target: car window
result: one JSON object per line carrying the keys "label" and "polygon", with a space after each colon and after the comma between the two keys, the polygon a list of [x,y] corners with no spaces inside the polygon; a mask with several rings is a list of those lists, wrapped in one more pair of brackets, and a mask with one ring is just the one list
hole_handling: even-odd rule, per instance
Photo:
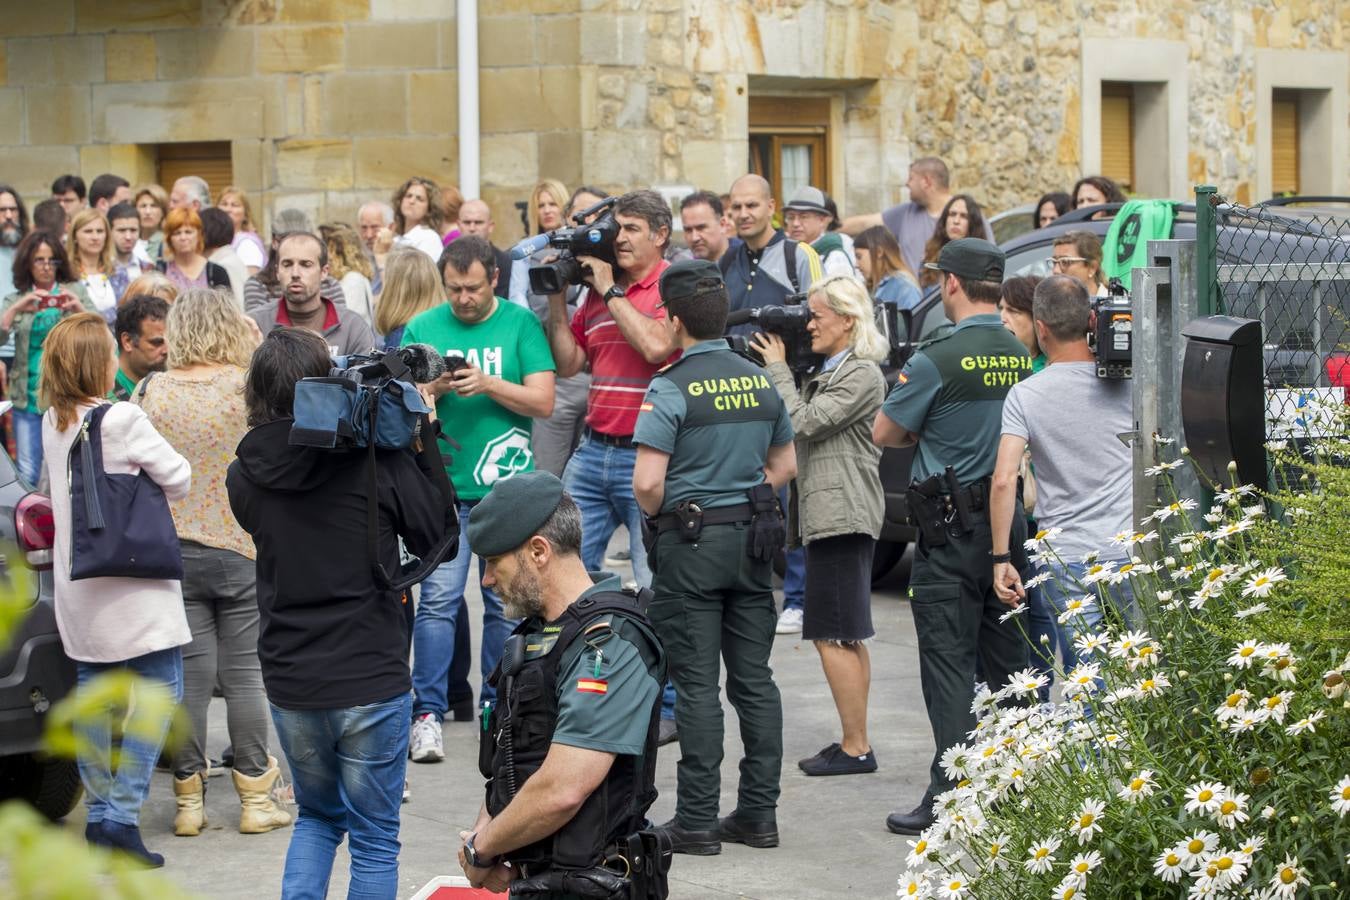
{"label": "car window", "polygon": [[1005,266],[1005,279],[1018,276],[1034,276],[1047,277],[1052,273],[1049,261],[1053,245],[1048,243],[1025,247],[1008,257]]}
{"label": "car window", "polygon": [[915,312],[916,324],[915,333],[917,342],[924,342],[940,335],[939,329],[952,325],[945,313],[938,291],[935,289],[923,300]]}

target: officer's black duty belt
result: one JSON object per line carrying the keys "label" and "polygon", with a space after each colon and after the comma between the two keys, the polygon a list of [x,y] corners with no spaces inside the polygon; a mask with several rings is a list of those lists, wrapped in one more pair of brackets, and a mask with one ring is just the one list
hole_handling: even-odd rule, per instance
{"label": "officer's black duty belt", "polygon": [[634,446],[631,435],[624,436],[620,436],[605,434],[594,430],[588,426],[585,429],[585,433],[588,438],[609,446],[625,449],[633,449]]}
{"label": "officer's black duty belt", "polygon": [[[979,512],[985,509],[987,504],[989,491],[990,480],[986,478],[961,486],[960,493],[964,496],[966,504],[971,512]],[[942,499],[951,501],[953,505],[956,505],[954,496],[945,492],[939,495]]]}
{"label": "officer's black duty belt", "polygon": [[[714,525],[750,522],[754,515],[751,503],[740,503],[728,506],[715,507],[702,510],[701,522],[704,527]],[[677,512],[668,512],[655,518],[655,526],[657,533],[680,529],[682,520]]]}

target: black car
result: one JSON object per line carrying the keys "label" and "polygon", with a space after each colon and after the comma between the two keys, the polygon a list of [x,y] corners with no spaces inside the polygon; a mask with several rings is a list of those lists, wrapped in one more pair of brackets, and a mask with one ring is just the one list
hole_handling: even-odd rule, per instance
{"label": "black car", "polygon": [[[28,569],[27,609],[7,642],[0,640],[0,801],[21,797],[53,821],[72,811],[83,792],[75,761],[49,756],[41,751],[48,710],[76,686],[76,666],[65,654],[55,620],[51,566],[54,528],[50,500],[23,483],[9,454],[0,451],[0,542],[6,547],[0,558],[0,577],[11,587],[18,583],[10,574],[18,565]],[[0,415],[9,408],[8,402],[0,403]]]}

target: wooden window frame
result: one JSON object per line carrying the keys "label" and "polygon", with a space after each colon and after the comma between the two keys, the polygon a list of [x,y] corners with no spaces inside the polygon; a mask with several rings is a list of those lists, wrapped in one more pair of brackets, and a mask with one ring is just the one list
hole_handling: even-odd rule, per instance
{"label": "wooden window frame", "polygon": [[[750,97],[748,115],[749,153],[749,172],[765,176],[770,182],[772,194],[780,210],[787,198],[783,197],[781,167],[778,163],[783,148],[789,146],[808,146],[811,150],[811,184],[832,195],[830,148],[831,98],[827,96],[793,96],[766,95]],[[773,164],[766,166],[763,156],[764,138],[768,139],[768,152]]]}

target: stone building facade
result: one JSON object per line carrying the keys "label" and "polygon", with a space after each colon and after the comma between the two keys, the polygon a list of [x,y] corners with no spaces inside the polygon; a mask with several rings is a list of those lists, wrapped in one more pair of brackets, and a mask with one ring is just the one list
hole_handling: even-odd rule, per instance
{"label": "stone building facade", "polygon": [[[1194,182],[1211,181],[1235,199],[1269,196],[1273,91],[1295,91],[1302,113],[1298,148],[1308,189],[1349,193],[1350,3],[1337,0],[483,0],[478,4],[481,194],[492,204],[503,239],[521,232],[516,204],[541,175],[615,189],[648,184],[725,189],[746,167],[758,133],[764,147],[813,141],[814,165],[846,213],[871,211],[900,199],[909,161],[932,153],[949,161],[957,188],[973,192],[993,210],[1015,206],[1097,169],[1101,162],[1101,83],[1133,85],[1134,157],[1141,192],[1185,197]],[[456,183],[459,169],[455,0],[8,0],[0,25],[0,180],[16,184],[29,200],[41,199],[56,174],[118,172],[136,183],[155,179],[173,144],[195,141],[227,157],[232,180],[261,200],[265,211],[292,204],[322,218],[351,217],[360,201],[382,197],[411,173]]]}

